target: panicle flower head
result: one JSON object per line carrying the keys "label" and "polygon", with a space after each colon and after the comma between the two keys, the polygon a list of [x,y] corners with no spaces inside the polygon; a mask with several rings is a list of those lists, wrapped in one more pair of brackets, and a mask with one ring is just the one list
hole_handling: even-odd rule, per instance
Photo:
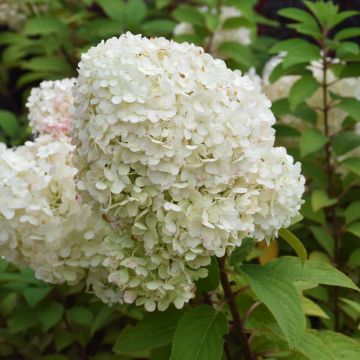
{"label": "panicle flower head", "polygon": [[27,18],[32,14],[40,14],[46,11],[47,7],[46,1],[42,0],[27,2],[23,0],[0,0],[0,26],[4,25],[8,27],[13,30],[18,30],[22,28]]}
{"label": "panicle flower head", "polygon": [[215,60],[201,48],[186,43],[180,44],[161,38],[150,39],[129,33],[104,41],[84,54],[79,65],[79,77],[74,89],[74,123],[75,163],[78,169],[79,187],[83,199],[99,208],[114,231],[101,243],[100,250],[105,257],[100,271],[90,274],[89,283],[97,295],[109,302],[123,301],[141,303],[149,310],[166,308],[171,301],[179,308],[193,296],[195,279],[206,275],[205,267],[213,255],[221,256],[238,246],[245,237],[251,236],[258,240],[271,240],[281,227],[289,226],[292,218],[298,214],[304,189],[304,179],[301,175],[299,165],[281,148],[274,148],[274,117],[270,109],[271,102],[259,91],[259,86],[238,71],[230,71],[222,60]]}
{"label": "panicle flower head", "polygon": [[55,136],[58,136],[62,134],[69,135],[72,128],[72,121],[70,113],[73,102],[72,88],[76,82],[76,78],[64,78],[66,79],[51,81],[45,81],[41,82],[39,87],[33,88],[26,104],[29,110],[29,115],[30,125],[34,133],[42,135],[45,134],[51,134]]}
{"label": "panicle flower head", "polygon": [[1,254],[8,260],[21,265],[29,266],[34,270],[37,277],[47,282],[56,283],[68,282],[73,285],[86,275],[88,269],[92,269],[100,264],[102,259],[98,252],[99,243],[104,232],[108,227],[101,218],[93,213],[90,205],[82,204],[77,194],[75,179],[77,172],[72,163],[72,152],[74,148],[69,142],[69,138],[64,137],[60,140],[55,140],[49,135],[44,135],[35,140],[15,149],[9,149],[4,146],[0,146],[0,171],[2,175],[0,179],[0,246]]}

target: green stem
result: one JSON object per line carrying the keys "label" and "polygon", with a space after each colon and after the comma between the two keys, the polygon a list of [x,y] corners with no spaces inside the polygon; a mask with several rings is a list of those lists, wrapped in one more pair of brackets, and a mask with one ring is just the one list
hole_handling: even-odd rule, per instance
{"label": "green stem", "polygon": [[[209,40],[205,48],[205,51],[209,53],[211,53],[211,49],[215,33],[216,32],[210,32],[209,30]],[[217,0],[216,7],[215,6],[216,14],[219,15],[220,15],[222,4],[223,1],[221,0]]]}
{"label": "green stem", "polygon": [[254,360],[255,358],[251,350],[247,335],[243,333],[243,323],[238,310],[236,302],[228,277],[225,267],[226,260],[226,256],[222,257],[223,258],[218,258],[218,262],[220,270],[220,279],[224,292],[225,298],[228,299],[228,305],[234,322],[234,326],[235,334],[243,352],[244,356],[246,360]]}
{"label": "green stem", "polygon": [[[329,67],[327,42],[326,44],[327,35],[326,31],[324,31],[321,43],[322,53],[322,62],[323,74],[322,85],[323,105],[324,127],[324,134],[330,141],[329,118],[329,113],[330,107],[328,101],[328,87],[330,86],[328,82],[327,74]],[[332,233],[334,240],[334,251],[333,262],[336,267],[338,266],[338,255],[340,248],[340,240],[338,234],[335,207],[331,206],[327,211],[328,218],[332,225]],[[328,179],[328,185],[327,190],[329,197],[334,197],[333,171],[333,167],[331,163],[331,144],[329,140],[325,146],[326,166],[326,171]],[[339,320],[340,311],[338,301],[338,291],[336,287],[334,290],[333,302],[335,321],[335,331],[339,330],[340,325]]]}

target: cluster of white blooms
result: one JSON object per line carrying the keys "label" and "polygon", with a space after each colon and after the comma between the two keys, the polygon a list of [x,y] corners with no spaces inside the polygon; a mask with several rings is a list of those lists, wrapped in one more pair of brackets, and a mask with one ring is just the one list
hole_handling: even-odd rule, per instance
{"label": "cluster of white blooms", "polygon": [[[205,39],[204,48],[208,48],[210,46],[209,52],[213,55],[222,58],[222,54],[219,51],[219,47],[222,43],[227,42],[237,42],[244,45],[249,45],[251,42],[251,29],[244,27],[240,27],[232,29],[228,29],[224,28],[224,24],[228,19],[242,17],[241,11],[236,8],[231,6],[221,6],[219,14],[220,19],[217,31],[215,30],[211,40],[208,38]],[[177,25],[174,30],[174,35],[194,34],[195,31],[192,25],[188,23],[182,22]],[[198,11],[205,13],[209,9],[206,7],[200,7]]]}
{"label": "cluster of white blooms", "polygon": [[0,234],[0,251],[3,256],[10,261],[33,268],[37,277],[51,283],[60,283],[65,281],[69,283],[75,283],[85,276],[88,270],[97,266],[101,263],[102,259],[98,252],[99,244],[108,225],[98,216],[94,216],[90,205],[82,204],[77,192],[75,181],[75,176],[77,172],[72,163],[72,153],[74,148],[65,137],[56,141],[49,135],[44,135],[15,149],[8,149],[4,146],[0,146],[0,222],[2,226]]}
{"label": "cluster of white blooms", "polygon": [[71,107],[73,104],[73,98],[71,90],[77,80],[73,78],[66,78],[62,80],[50,81],[43,81],[38,88],[33,88],[26,104],[29,110],[29,118],[32,131],[37,134],[51,134],[58,136],[61,134],[69,135],[72,127],[72,122],[70,112]]}
{"label": "cluster of white blooms", "polygon": [[299,165],[281,148],[274,148],[274,118],[270,110],[270,102],[260,91],[260,86],[238,72],[227,69],[223,60],[215,60],[200,48],[187,44],[178,44],[161,38],[152,40],[128,34],[101,43],[84,54],[79,65],[79,78],[43,83],[31,92],[28,102],[30,124],[38,139],[15,149],[0,146],[0,253],[8,260],[33,268],[37,277],[51,283],[86,281],[90,291],[107,303],[133,303],[144,306],[148,311],[164,310],[172,303],[179,309],[195,295],[195,281],[206,276],[211,256],[222,256],[240,244],[243,238],[250,236],[258,240],[271,240],[280,228],[288,226],[299,211],[304,184]]}
{"label": "cluster of white blooms", "polygon": [[0,26],[8,26],[10,29],[15,30],[21,29],[26,20],[31,13],[39,14],[47,10],[47,6],[46,2],[42,1],[7,0],[0,0]]}
{"label": "cluster of white blooms", "polygon": [[101,43],[84,54],[79,65],[79,77],[74,89],[74,141],[76,145],[75,165],[79,168],[79,186],[82,198],[98,207],[114,231],[100,244],[101,253],[105,258],[99,271],[91,273],[89,282],[96,294],[108,303],[123,300],[129,303],[144,304],[147,310],[164,309],[172,302],[179,308],[193,296],[195,279],[206,275],[205,267],[213,255],[221,256],[240,244],[243,238],[250,236],[258,240],[271,240],[280,228],[290,225],[291,219],[298,214],[304,189],[304,179],[300,173],[300,165],[294,163],[283,148],[274,148],[274,118],[269,108],[271,103],[248,77],[227,69],[223,60],[215,60],[200,48],[193,45],[171,42],[163,38],[149,39],[128,33]]}

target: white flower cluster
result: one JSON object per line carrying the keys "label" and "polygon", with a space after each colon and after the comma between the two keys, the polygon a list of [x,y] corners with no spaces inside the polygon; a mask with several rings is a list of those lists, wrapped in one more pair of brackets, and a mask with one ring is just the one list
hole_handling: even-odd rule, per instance
{"label": "white flower cluster", "polygon": [[73,98],[71,90],[75,83],[76,79],[72,78],[66,78],[62,80],[50,81],[43,81],[38,88],[33,88],[26,104],[29,110],[29,115],[30,125],[34,133],[39,134],[52,134],[57,137],[61,134],[69,135],[72,127],[72,122],[70,112],[71,107],[73,104]]}
{"label": "white flower cluster", "polygon": [[304,189],[304,179],[300,173],[300,164],[295,164],[284,148],[274,148],[274,118],[269,108],[271,104],[250,79],[239,72],[227,69],[223,60],[215,60],[200,48],[193,45],[171,42],[163,38],[149,39],[128,33],[101,43],[84,54],[79,65],[79,77],[74,90],[74,139],[76,146],[75,164],[79,169],[79,186],[82,198],[98,207],[114,230],[99,247],[105,259],[98,271],[91,274],[89,282],[96,294],[107,302],[125,301],[129,303],[144,304],[147,310],[164,309],[172,302],[179,308],[193,296],[195,279],[206,275],[205,267],[213,255],[221,256],[241,244],[242,239],[248,236],[260,240],[273,238],[279,229],[290,225],[291,219],[298,214]]}
{"label": "white flower cluster", "polygon": [[43,1],[37,1],[27,2],[23,0],[0,0],[0,26],[4,25],[8,27],[13,30],[17,30],[21,29],[29,15],[33,13],[38,14],[45,12],[47,8],[47,4]]}
{"label": "white flower cluster", "polygon": [[72,153],[74,148],[69,142],[69,137],[56,140],[49,135],[44,135],[35,140],[15,149],[7,149],[3,144],[0,148],[0,221],[1,225],[0,238],[0,252],[7,260],[33,268],[38,278],[51,283],[60,283],[65,281],[71,284],[75,283],[85,276],[88,270],[98,266],[102,259],[98,252],[99,243],[107,226],[100,217],[94,215],[90,205],[82,204],[78,196],[75,181],[75,176],[77,172],[72,163]]}
{"label": "white flower cluster", "polygon": [[[222,54],[219,51],[219,47],[222,43],[227,42],[237,42],[244,45],[249,45],[251,42],[251,32],[249,28],[244,27],[240,27],[233,29],[225,29],[224,24],[228,19],[242,17],[241,11],[236,8],[231,6],[222,6],[220,9],[220,21],[218,27],[215,31],[211,40],[208,38],[205,39],[204,48],[210,47],[209,51],[212,55],[217,57],[222,58]],[[183,22],[177,25],[174,30],[174,35],[194,34],[195,30],[191,24]],[[199,11],[204,13],[208,11],[207,7],[200,7]]]}

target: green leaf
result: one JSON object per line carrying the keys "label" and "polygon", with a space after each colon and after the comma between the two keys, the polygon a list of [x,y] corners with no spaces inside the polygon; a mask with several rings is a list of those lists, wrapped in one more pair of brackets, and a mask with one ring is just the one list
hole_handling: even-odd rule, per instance
{"label": "green leaf", "polygon": [[230,257],[230,264],[234,266],[234,265],[238,265],[243,261],[244,261],[254,248],[255,244],[255,240],[251,238],[245,238],[242,242],[240,247],[236,247],[235,249],[232,253]]}
{"label": "green leaf", "polygon": [[274,260],[265,265],[266,270],[273,273],[275,277],[277,276],[292,281],[304,281],[311,282],[315,284],[319,284],[337,286],[353,289],[359,291],[359,289],[351,279],[331,265],[323,262],[313,261],[307,260],[303,265],[297,257],[284,256]]}
{"label": "green leaf", "polygon": [[218,312],[210,306],[202,305],[187,312],[180,320],[175,332],[170,360],[220,360],[223,352],[223,337],[227,330],[227,320],[222,312]]}
{"label": "green leaf", "polygon": [[41,72],[35,71],[37,72],[30,72],[20,76],[18,79],[16,84],[16,88],[20,88],[31,83],[38,82],[36,81],[42,80],[55,79],[56,77],[57,76],[53,73],[49,72]]}
{"label": "green leaf", "polygon": [[300,33],[313,36],[315,38],[321,38],[321,32],[319,27],[315,19],[309,13],[297,8],[287,8],[281,9],[278,13],[280,15],[299,22],[299,23],[289,25],[287,26],[296,30]]}
{"label": "green leaf", "polygon": [[318,333],[318,336],[329,350],[335,360],[357,360],[359,356],[360,350],[360,344],[356,341],[344,335],[337,333],[329,331],[323,331]]}
{"label": "green leaf", "polygon": [[171,3],[171,0],[156,0],[156,7],[157,9],[161,9],[167,6]]}
{"label": "green leaf", "polygon": [[245,66],[246,68],[250,68],[256,64],[257,60],[255,56],[249,47],[236,42],[223,42],[219,47],[219,52],[220,52],[226,56],[234,60],[238,63]]}
{"label": "green leaf", "polygon": [[320,57],[320,52],[318,48],[314,45],[310,44],[305,45],[294,50],[290,53],[289,52],[283,61],[283,67],[286,68],[299,64],[309,63],[313,60],[318,60]]}
{"label": "green leaf", "polygon": [[332,146],[335,153],[339,156],[347,153],[351,151],[360,146],[360,135],[358,134],[353,131],[343,131],[345,132],[341,132],[332,139]]}
{"label": "green leaf", "polygon": [[311,202],[314,212],[316,212],[321,209],[334,205],[337,201],[337,199],[335,199],[329,198],[328,194],[323,190],[314,190],[311,196]]}
{"label": "green leaf", "polygon": [[40,286],[44,284],[40,281],[32,277],[27,274],[19,273],[0,273],[0,282],[16,283],[17,282],[21,283],[32,284]]}
{"label": "green leaf", "polygon": [[348,158],[342,161],[342,165],[349,170],[359,176],[360,176],[360,158],[358,157],[351,157],[353,158]]}
{"label": "green leaf", "polygon": [[346,208],[344,213],[345,215],[345,219],[347,224],[349,224],[354,221],[360,219],[360,200],[352,203]]}
{"label": "green leaf", "polygon": [[335,40],[339,41],[342,40],[354,37],[356,37],[360,36],[360,27],[350,27],[341,30],[337,32],[335,36]]}
{"label": "green leaf", "polygon": [[212,32],[216,31],[220,23],[220,18],[218,14],[209,13],[209,12],[204,14],[205,18],[205,22],[207,29],[211,32]]}
{"label": "green leaf", "polygon": [[311,226],[310,229],[313,234],[315,238],[325,251],[332,257],[334,256],[334,239],[330,236],[328,232],[325,231],[322,227],[318,226]]}
{"label": "green leaf", "polygon": [[92,335],[98,330],[103,327],[110,321],[113,316],[114,311],[113,310],[113,309],[106,305],[103,305],[100,310],[95,317],[94,321],[92,322],[91,329],[91,333]]}
{"label": "green leaf", "polygon": [[76,306],[66,311],[68,312],[67,313],[67,317],[73,322],[82,325],[86,326],[91,327],[93,322],[93,315],[90,310],[85,307],[81,306]]}
{"label": "green leaf", "polygon": [[0,305],[0,312],[5,316],[9,315],[16,307],[17,305],[18,295],[16,292],[12,292],[2,297]]}
{"label": "green leaf", "polygon": [[321,38],[321,34],[316,28],[312,26],[308,26],[307,24],[301,23],[294,23],[289,25],[288,26],[288,27],[297,31],[298,33],[312,36],[313,38],[317,39]]}
{"label": "green leaf", "polygon": [[300,240],[291,232],[287,229],[284,228],[279,230],[279,234],[293,249],[301,260],[303,262],[305,262],[307,258],[307,253],[306,249]]}
{"label": "green leaf", "polygon": [[205,278],[199,279],[196,283],[196,288],[198,292],[206,292],[215,290],[219,285],[220,277],[220,273],[218,263],[216,259],[216,257],[212,257],[211,262],[209,266],[207,266],[208,274],[209,275]]}
{"label": "green leaf", "polygon": [[277,13],[280,15],[287,18],[298,21],[305,24],[310,27],[312,27],[318,31],[320,32],[319,26],[318,25],[315,19],[307,12],[303,10],[297,8],[293,8],[288,8],[282,9]]}
{"label": "green leaf", "polygon": [[244,27],[252,29],[254,27],[254,23],[245,18],[241,16],[237,16],[239,17],[233,17],[226,19],[223,25],[223,29],[236,29],[240,27]]}
{"label": "green leaf", "polygon": [[347,227],[347,231],[356,236],[360,238],[360,222],[356,222],[351,224]]}
{"label": "green leaf", "polygon": [[24,294],[23,294],[28,304],[32,307],[36,305],[51,291],[51,287],[30,287],[26,289],[25,288]]}
{"label": "green leaf", "polygon": [[64,311],[63,305],[57,302],[52,302],[40,307],[37,314],[40,321],[43,325],[46,331],[48,330],[57,323],[59,322],[63,315]]}
{"label": "green leaf", "polygon": [[[338,76],[340,78],[359,77],[360,75],[360,68],[359,63],[348,63],[348,64],[341,65],[343,64],[337,64],[337,66],[341,67],[341,70]],[[333,68],[335,66],[334,64]]]}
{"label": "green leaf", "polygon": [[148,360],[169,360],[169,359],[171,355],[171,346],[166,346],[161,348],[153,349],[150,354],[150,359]]}
{"label": "green leaf", "polygon": [[290,114],[294,116],[307,122],[315,125],[317,119],[317,115],[315,111],[310,108],[309,106],[304,103],[303,104],[299,104],[295,110],[291,110],[289,102],[287,98],[285,99],[281,99],[274,102],[273,102],[272,106],[272,110],[276,116],[281,116],[285,115]]}
{"label": "green leaf", "polygon": [[295,109],[298,105],[306,100],[312,96],[319,87],[320,85],[314,78],[312,75],[304,75],[298,80],[294,83],[290,90],[289,98],[289,102],[291,107],[291,109]]}
{"label": "green leaf", "polygon": [[297,350],[301,353],[306,356],[307,359],[314,360],[334,360],[333,356],[329,350],[321,340],[316,335],[316,331],[306,331],[303,337],[297,347]]}
{"label": "green leaf", "polygon": [[305,315],[310,316],[321,317],[319,318],[329,319],[329,316],[325,313],[323,309],[313,301],[305,297],[302,297],[303,310],[304,310]]}
{"label": "green leaf", "polygon": [[330,264],[331,264],[331,260],[327,254],[321,251],[313,250],[309,255],[309,260],[313,261],[324,262]]}
{"label": "green leaf", "polygon": [[308,70],[301,64],[296,65],[286,68],[284,68],[282,62],[281,62],[273,69],[269,77],[269,80],[271,84],[272,84],[282,77],[288,75],[293,75],[298,77],[304,75],[308,74]]}
{"label": "green leaf", "polygon": [[351,17],[356,16],[358,16],[360,13],[359,11],[354,11],[350,10],[348,11],[344,11],[338,14],[338,16],[333,19],[332,20],[332,25],[335,26],[340,23]]}
{"label": "green leaf", "polygon": [[99,38],[104,38],[114,36],[119,36],[123,31],[123,24],[118,21],[103,18],[99,18],[87,22],[80,30],[80,32],[83,36]]}
{"label": "green leaf", "polygon": [[279,137],[296,137],[300,136],[301,133],[296,129],[288,125],[282,124],[278,124],[273,126],[273,127],[276,131],[276,136]]}
{"label": "green leaf", "polygon": [[312,60],[318,60],[320,57],[320,49],[316,46],[304,40],[295,38],[296,39],[291,39],[282,41],[275,44],[269,51],[274,54],[282,52],[286,52],[287,54],[283,60],[282,65],[285,69],[298,64],[308,63]]}
{"label": "green leaf", "polygon": [[65,74],[70,72],[71,74],[71,69],[69,64],[64,60],[60,58],[56,57],[47,56],[45,57],[34,57],[27,61],[22,64],[22,68],[35,71],[49,71],[57,73]]}
{"label": "green leaf", "polygon": [[117,21],[122,22],[125,20],[125,5],[123,1],[121,0],[97,0],[97,2],[103,10],[108,17],[112,19]]}
{"label": "green leaf", "polygon": [[356,11],[347,11],[339,12],[339,6],[334,4],[331,2],[318,1],[314,3],[310,1],[304,1],[305,5],[309,8],[323,26],[328,30],[329,30],[335,26],[348,18],[360,13]]}
{"label": "green leaf", "polygon": [[49,354],[51,355],[47,355],[43,356],[41,360],[69,360],[71,359],[67,356],[62,354]]}
{"label": "green leaf", "polygon": [[172,15],[177,21],[182,22],[188,23],[196,26],[200,26],[201,27],[205,25],[205,19],[203,14],[195,7],[193,7],[189,5],[181,5],[175,9],[172,13]]}
{"label": "green leaf", "polygon": [[359,100],[352,98],[342,98],[341,102],[336,106],[341,109],[347,113],[355,120],[359,122],[360,120],[360,104]]}
{"label": "green leaf", "polygon": [[241,270],[246,276],[253,291],[257,297],[270,311],[274,316],[280,327],[290,347],[293,348],[301,339],[305,330],[305,317],[303,312],[301,300],[297,290],[292,282],[279,274],[275,274],[270,270],[267,265],[263,266],[255,265],[242,265]]}
{"label": "green leaf", "polygon": [[5,259],[1,258],[0,259],[0,273],[5,271],[9,265],[9,264]]}
{"label": "green leaf", "polygon": [[176,24],[174,21],[170,20],[163,19],[159,19],[157,20],[151,20],[144,23],[143,22],[142,28],[144,31],[146,33],[153,36],[154,35],[163,35],[167,34],[172,33],[173,30]]}
{"label": "green leaf", "polygon": [[315,213],[312,208],[311,204],[309,200],[306,200],[301,209],[301,215],[308,219],[309,219],[322,225],[323,225],[326,223],[326,219],[325,214],[323,210],[321,210]]}
{"label": "green leaf", "polygon": [[277,42],[269,49],[269,53],[272,54],[277,54],[279,53],[292,51],[294,49],[300,48],[307,45],[308,44],[305,40],[296,38],[291,38],[293,39],[282,40],[284,41]]}
{"label": "green leaf", "polygon": [[340,298],[340,300],[349,306],[354,310],[356,311],[356,313],[360,315],[360,304],[358,302],[345,298]]}
{"label": "green leaf", "polygon": [[126,5],[126,12],[125,19],[126,17],[128,23],[133,24],[139,24],[146,16],[147,12],[147,8],[146,3],[142,0],[129,0]]}
{"label": "green leaf", "polygon": [[41,17],[33,17],[28,19],[25,26],[23,33],[26,35],[37,35],[58,34],[62,34],[66,32],[66,26],[59,18],[50,16],[43,16]]}
{"label": "green leaf", "polygon": [[6,110],[0,110],[0,129],[2,129],[6,135],[13,137],[16,136],[20,129],[16,116],[11,112]]}
{"label": "green leaf", "polygon": [[16,311],[16,312],[12,314],[7,323],[10,331],[10,333],[15,333],[26,330],[37,325],[38,321],[37,320],[36,313],[28,308],[26,309],[20,309]]}
{"label": "green leaf", "polygon": [[348,42],[334,43],[332,47],[334,49],[336,49],[336,53],[339,58],[343,58],[345,56],[353,54],[355,55],[359,54],[359,46],[357,43],[353,42],[347,41]]}
{"label": "green leaf", "polygon": [[319,130],[315,129],[309,129],[304,131],[300,138],[299,145],[302,158],[303,157],[305,157],[319,150],[324,147],[324,146],[328,141],[327,137],[320,132]]}
{"label": "green leaf", "polygon": [[170,343],[174,335],[175,329],[181,315],[181,311],[175,311],[170,309],[164,312],[147,313],[143,320],[139,321],[135,326],[127,326],[121,333],[115,344],[113,349],[116,353],[129,354],[153,349],[164,346]]}
{"label": "green leaf", "polygon": [[60,330],[55,333],[54,342],[56,351],[59,352],[71,344],[76,341],[76,335],[65,330]]}
{"label": "green leaf", "polygon": [[351,253],[350,257],[347,263],[348,266],[352,268],[360,267],[360,247],[359,247]]}
{"label": "green leaf", "polygon": [[174,36],[174,40],[179,43],[188,42],[188,43],[192,43],[199,46],[202,46],[204,41],[204,38],[198,34],[180,34],[182,35],[178,35]]}

